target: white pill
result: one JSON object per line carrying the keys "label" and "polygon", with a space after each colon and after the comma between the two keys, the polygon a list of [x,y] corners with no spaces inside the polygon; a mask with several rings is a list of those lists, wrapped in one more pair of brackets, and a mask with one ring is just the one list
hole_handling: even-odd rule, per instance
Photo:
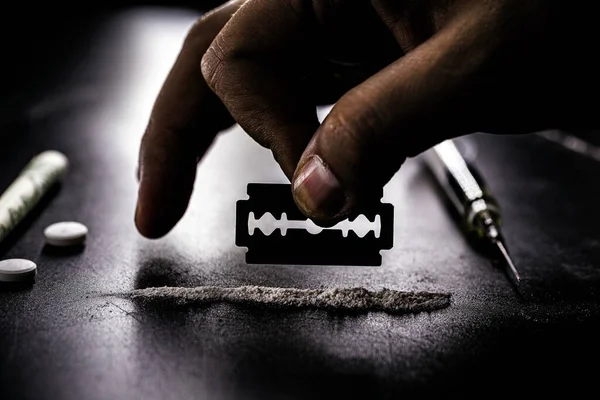
{"label": "white pill", "polygon": [[32,261],[25,259],[8,259],[0,261],[0,282],[24,282],[32,279],[36,276],[37,270],[37,265]]}
{"label": "white pill", "polygon": [[44,230],[44,234],[47,244],[54,246],[58,246],[63,247],[80,245],[85,242],[88,232],[88,228],[84,225],[78,222],[68,221],[55,223],[49,226]]}

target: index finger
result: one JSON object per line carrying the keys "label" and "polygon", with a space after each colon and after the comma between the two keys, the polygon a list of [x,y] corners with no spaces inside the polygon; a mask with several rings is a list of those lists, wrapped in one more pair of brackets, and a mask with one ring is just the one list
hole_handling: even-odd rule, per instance
{"label": "index finger", "polygon": [[192,193],[196,174],[197,163],[211,144],[218,133],[233,124],[233,120],[224,106],[208,87],[202,75],[200,65],[203,56],[217,34],[245,0],[235,0],[226,3],[201,17],[189,31],[177,59],[163,85],[152,110],[149,123],[141,142],[138,170],[139,187],[135,223],[139,232],[149,238],[157,238],[163,236],[170,231],[185,213]]}
{"label": "index finger", "polygon": [[202,72],[211,88],[227,107],[238,124],[258,143],[270,149],[286,176],[291,178],[302,153],[319,125],[314,98],[310,90],[310,83],[306,78],[306,64],[309,60],[307,45],[314,32],[311,3],[300,0],[253,0],[247,2],[216,37],[202,60]]}

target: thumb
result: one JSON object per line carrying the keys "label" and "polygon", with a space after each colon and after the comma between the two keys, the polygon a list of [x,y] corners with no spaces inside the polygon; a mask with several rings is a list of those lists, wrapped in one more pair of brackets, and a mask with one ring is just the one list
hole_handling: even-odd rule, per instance
{"label": "thumb", "polygon": [[450,27],[384,69],[347,93],[337,102],[316,132],[303,154],[293,177],[293,195],[298,206],[306,216],[323,225],[331,224],[359,211],[361,200],[381,193],[382,188],[398,170],[408,157],[417,155],[444,140],[473,132],[467,124],[473,123],[473,108],[476,82],[486,50],[464,40],[455,40],[457,32]]}

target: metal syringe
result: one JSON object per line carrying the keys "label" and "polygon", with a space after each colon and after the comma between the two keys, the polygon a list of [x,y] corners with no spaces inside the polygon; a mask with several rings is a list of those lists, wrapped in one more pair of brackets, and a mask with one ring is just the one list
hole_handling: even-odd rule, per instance
{"label": "metal syringe", "polygon": [[520,276],[508,252],[500,228],[502,220],[497,200],[490,194],[480,174],[463,157],[452,140],[446,140],[423,153],[423,159],[437,180],[439,184],[459,214],[466,234],[483,244],[502,260],[510,279],[518,288],[521,281]]}

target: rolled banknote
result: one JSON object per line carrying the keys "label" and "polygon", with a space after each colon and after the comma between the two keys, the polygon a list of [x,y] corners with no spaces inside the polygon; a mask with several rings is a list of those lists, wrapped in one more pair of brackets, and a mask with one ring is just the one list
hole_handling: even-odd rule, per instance
{"label": "rolled banknote", "polygon": [[32,159],[25,167],[16,179],[5,191],[0,197],[0,241],[1,243],[18,224],[38,203],[42,198],[54,185],[62,180],[67,172],[69,164],[67,157],[60,152],[51,150],[39,154]]}

